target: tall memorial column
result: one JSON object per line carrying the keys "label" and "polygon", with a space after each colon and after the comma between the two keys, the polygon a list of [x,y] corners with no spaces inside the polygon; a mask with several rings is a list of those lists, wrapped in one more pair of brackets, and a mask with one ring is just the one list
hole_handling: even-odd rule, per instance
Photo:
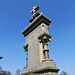
{"label": "tall memorial column", "polygon": [[31,19],[29,21],[30,23],[28,27],[26,27],[24,31],[22,31],[23,36],[24,34],[25,40],[24,51],[28,52],[27,53],[27,63],[25,67],[24,67],[22,71],[22,75],[58,75],[58,73],[59,69],[57,67],[56,69],[56,64],[54,62],[50,57],[49,59],[49,55],[48,42],[47,44],[48,40],[50,43],[51,39],[51,36],[48,31],[49,28],[48,28],[51,22],[51,19],[49,19],[41,13],[40,13],[36,11],[40,8],[36,5],[32,8],[34,9],[31,11],[32,15]]}

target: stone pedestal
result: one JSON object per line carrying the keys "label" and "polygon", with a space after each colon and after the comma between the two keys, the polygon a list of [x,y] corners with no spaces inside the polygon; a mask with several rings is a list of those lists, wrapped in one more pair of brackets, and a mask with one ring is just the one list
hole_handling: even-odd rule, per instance
{"label": "stone pedestal", "polygon": [[51,41],[51,37],[49,33],[48,32],[48,26],[50,25],[51,21],[51,19],[49,19],[42,14],[44,13],[39,13],[36,11],[40,8],[38,6],[34,6],[32,11],[31,12],[33,15],[29,21],[30,23],[31,24],[27,27],[25,29],[22,33],[24,35],[26,42],[25,40],[25,44],[24,47],[25,51],[29,52],[27,54],[27,66],[23,68],[22,73],[22,75],[58,75],[58,73],[59,69],[56,68],[56,64],[54,63],[52,59],[49,58],[49,56],[48,51],[49,51],[47,42],[50,41]]}

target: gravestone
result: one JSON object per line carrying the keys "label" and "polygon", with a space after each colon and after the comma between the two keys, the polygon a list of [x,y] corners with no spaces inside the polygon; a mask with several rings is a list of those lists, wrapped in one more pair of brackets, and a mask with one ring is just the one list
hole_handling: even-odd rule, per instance
{"label": "gravestone", "polygon": [[51,39],[51,36],[48,31],[48,28],[51,22],[51,19],[49,19],[41,13],[40,13],[36,11],[40,8],[36,5],[32,8],[34,9],[30,12],[33,14],[30,20],[29,19],[30,25],[27,27],[26,27],[24,31],[22,31],[23,36],[24,34],[25,40],[24,51],[28,52],[27,53],[27,63],[25,67],[24,67],[22,71],[22,75],[58,75],[58,73],[59,69],[55,67],[57,66],[56,65],[53,60],[49,58],[49,53],[48,53],[49,51],[47,42],[49,41],[50,43]]}

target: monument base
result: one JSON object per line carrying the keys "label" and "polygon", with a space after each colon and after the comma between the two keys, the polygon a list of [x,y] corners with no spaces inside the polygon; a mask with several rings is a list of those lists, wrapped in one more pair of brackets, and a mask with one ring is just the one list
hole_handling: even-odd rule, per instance
{"label": "monument base", "polygon": [[22,75],[58,75],[58,73],[59,69],[57,67],[56,69],[56,64],[54,63],[52,59],[46,59],[42,61],[39,67],[35,68],[34,67],[31,69],[29,69],[25,67],[22,72]]}
{"label": "monument base", "polygon": [[53,69],[54,68],[50,69],[48,66],[47,68],[41,69],[33,72],[33,71],[26,73],[22,73],[22,75],[58,75],[59,68],[58,70],[57,68]]}
{"label": "monument base", "polygon": [[30,75],[58,75],[58,73],[47,72],[47,73],[35,74],[37,73],[27,74]]}

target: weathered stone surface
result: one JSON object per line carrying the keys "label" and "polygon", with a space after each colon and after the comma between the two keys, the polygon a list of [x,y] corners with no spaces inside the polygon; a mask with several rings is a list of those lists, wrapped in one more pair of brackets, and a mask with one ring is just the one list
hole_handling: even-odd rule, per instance
{"label": "weathered stone surface", "polygon": [[[28,60],[29,58],[28,63],[28,68],[31,69],[29,68],[34,68],[38,67],[40,62],[38,61],[40,61],[39,58],[40,60],[39,55],[39,45],[38,36],[40,36],[40,35],[45,32],[48,33],[48,30],[46,30],[43,32],[42,29],[42,25],[45,25],[43,23],[41,24],[28,35],[25,37],[26,42],[24,43],[27,44],[28,44]],[[46,29],[49,27],[46,25],[45,28]]]}
{"label": "weathered stone surface", "polygon": [[[51,37],[49,33],[48,32],[48,27],[51,22],[51,20],[46,17],[41,13],[41,14],[37,12],[34,12],[33,14],[33,18],[32,18],[28,21],[30,21],[30,24],[22,33],[25,37],[26,42],[25,40],[25,46],[24,47],[25,51],[29,52],[27,54],[27,66],[23,68],[22,73],[22,75],[58,75],[59,68],[58,70],[56,67],[56,65],[53,60],[49,58],[48,52],[48,50],[45,55],[44,52],[47,48],[47,51],[48,49],[47,45],[48,47],[47,42],[47,41],[51,41],[50,37],[51,39]],[[33,12],[35,10],[34,8]],[[38,8],[37,6],[36,8]]]}

